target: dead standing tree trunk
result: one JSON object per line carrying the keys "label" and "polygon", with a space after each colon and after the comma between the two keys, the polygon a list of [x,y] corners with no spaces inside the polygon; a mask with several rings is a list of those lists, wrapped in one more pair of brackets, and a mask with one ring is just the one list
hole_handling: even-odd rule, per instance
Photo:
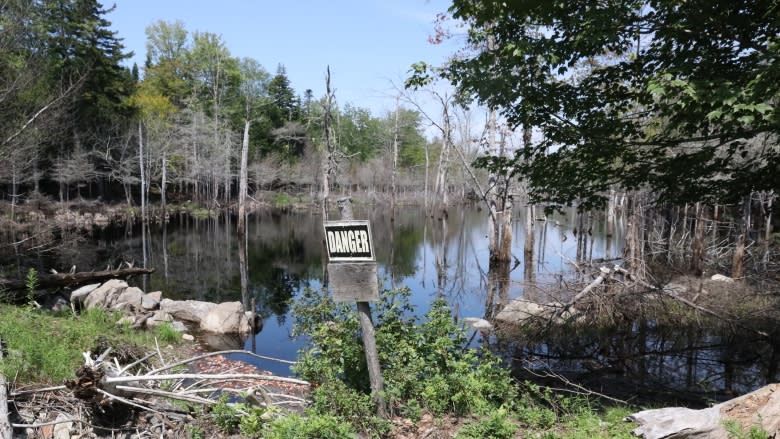
{"label": "dead standing tree trunk", "polygon": [[641,233],[639,229],[640,216],[639,212],[640,210],[638,196],[636,192],[629,195],[628,208],[628,218],[626,228],[626,236],[624,252],[625,268],[636,275],[640,275],[638,268],[640,265],[640,248],[641,243],[640,239]]}
{"label": "dead standing tree trunk", "polygon": [[745,199],[741,208],[742,220],[739,225],[739,229],[734,254],[732,260],[732,278],[737,279],[744,277],[744,261],[746,238],[747,233],[749,233],[751,221],[751,206],[752,192]]}
{"label": "dead standing tree trunk", "polygon": [[239,240],[243,240],[246,234],[246,200],[248,192],[248,160],[249,138],[249,133],[251,122],[249,118],[245,119],[245,120],[242,144],[240,169],[239,188],[238,228],[238,236]]}
{"label": "dead standing tree trunk", "polygon": [[321,160],[321,171],[322,175],[321,188],[321,200],[323,219],[327,219],[328,207],[330,192],[331,176],[336,172],[335,155],[335,145],[333,141],[332,122],[333,122],[332,109],[335,96],[331,86],[331,79],[329,65],[326,69],[326,90],[325,103],[323,111],[323,154]]}
{"label": "dead standing tree trunk", "polygon": [[397,191],[396,179],[397,179],[398,149],[399,119],[399,99],[397,96],[396,101],[393,135],[392,158],[391,189],[390,217],[391,225],[395,222],[395,214]]}
{"label": "dead standing tree trunk", "polygon": [[[323,147],[321,161],[321,192],[320,196],[321,202],[321,212],[323,221],[327,221],[328,217],[330,189],[331,180],[330,176],[336,172],[334,136],[332,130],[332,109],[335,96],[331,86],[331,79],[329,65],[326,69],[326,92],[325,103],[323,111]],[[329,281],[327,266],[327,244],[323,238],[321,245],[323,267],[323,287],[327,288]]]}
{"label": "dead standing tree trunk", "polygon": [[704,271],[704,227],[706,207],[697,202],[695,206],[696,210],[696,215],[694,237],[692,242],[693,248],[691,262],[691,270],[698,276],[702,276]]}

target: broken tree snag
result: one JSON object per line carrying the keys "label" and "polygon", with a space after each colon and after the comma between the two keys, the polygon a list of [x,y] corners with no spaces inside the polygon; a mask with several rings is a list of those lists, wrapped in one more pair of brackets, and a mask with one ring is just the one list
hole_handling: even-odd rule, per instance
{"label": "broken tree snag", "polygon": [[9,420],[8,415],[7,386],[7,382],[4,375],[0,374],[0,439],[12,439],[13,434],[12,427]]}
{"label": "broken tree snag", "polygon": [[[97,281],[101,281],[114,278],[122,278],[134,275],[150,274],[156,271],[152,268],[127,268],[121,269],[88,272],[45,274],[38,274],[38,288],[42,289],[51,288],[68,287]],[[18,291],[26,289],[26,280],[8,280],[0,279],[0,287],[10,291]]]}
{"label": "broken tree snag", "polygon": [[695,410],[677,407],[648,410],[630,415],[627,419],[638,424],[638,428],[633,431],[633,435],[648,439],[675,439],[698,438],[725,439],[732,437],[726,429],[729,424],[745,432],[754,427],[758,427],[767,433],[767,437],[777,437],[780,432],[780,384],[774,383],[747,394],[702,410]]}

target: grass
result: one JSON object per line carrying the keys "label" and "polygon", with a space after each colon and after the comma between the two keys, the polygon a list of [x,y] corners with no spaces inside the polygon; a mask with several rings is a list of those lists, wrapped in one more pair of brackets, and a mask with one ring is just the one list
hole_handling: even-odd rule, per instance
{"label": "grass", "polygon": [[0,362],[0,372],[10,379],[23,383],[58,383],[65,379],[73,378],[76,369],[83,363],[82,352],[95,350],[100,345],[108,345],[116,350],[120,348],[125,351],[138,350],[154,347],[154,337],[170,342],[163,334],[135,330],[126,325],[117,325],[120,315],[96,309],[86,311],[76,317],[71,314],[61,314],[57,315],[24,307],[0,304],[0,336],[7,350],[7,355]]}

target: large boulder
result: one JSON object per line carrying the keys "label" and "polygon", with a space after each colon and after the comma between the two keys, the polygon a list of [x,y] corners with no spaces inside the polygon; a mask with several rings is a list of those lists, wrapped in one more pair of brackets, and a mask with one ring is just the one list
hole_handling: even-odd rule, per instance
{"label": "large boulder", "polygon": [[535,302],[521,299],[514,299],[498,313],[495,318],[498,321],[513,324],[520,324],[531,318],[542,317],[548,318],[555,310]]}
{"label": "large boulder", "polygon": [[166,312],[159,310],[155,311],[153,315],[149,317],[145,320],[145,325],[148,327],[153,328],[158,326],[164,323],[169,323],[174,321],[172,316]]}
{"label": "large boulder", "polygon": [[145,310],[154,310],[158,308],[162,299],[162,291],[156,291],[144,295],[142,300],[141,307]]}
{"label": "large boulder", "polygon": [[169,299],[163,299],[160,303],[160,310],[172,316],[178,320],[182,320],[191,322],[200,323],[217,305],[210,302],[191,300],[177,301]]}
{"label": "large boulder", "polygon": [[203,331],[221,334],[244,333],[250,332],[250,324],[244,312],[243,305],[237,302],[226,302],[215,306],[200,322],[200,327]]}
{"label": "large boulder", "polygon": [[71,303],[78,305],[81,305],[86,297],[101,285],[100,283],[96,283],[84,286],[83,286],[75,290],[71,293],[70,298]]}
{"label": "large boulder", "polygon": [[84,300],[84,305],[89,309],[97,307],[106,308],[113,302],[114,298],[123,292],[129,286],[125,281],[117,279],[111,279],[104,283],[99,287],[93,290]]}
{"label": "large boulder", "polygon": [[122,304],[126,304],[130,306],[132,310],[140,310],[142,305],[142,300],[144,296],[144,292],[140,289],[136,287],[128,287],[117,296],[112,302],[112,308],[118,308],[122,306]]}

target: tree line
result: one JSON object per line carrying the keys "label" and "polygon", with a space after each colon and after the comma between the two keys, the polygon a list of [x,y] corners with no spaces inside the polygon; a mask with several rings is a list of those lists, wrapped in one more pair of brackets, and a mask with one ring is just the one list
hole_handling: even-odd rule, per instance
{"label": "tree line", "polygon": [[[272,73],[254,59],[233,56],[221,36],[207,31],[190,31],[180,22],[155,21],[146,28],[146,58],[143,66],[124,66],[131,55],[105,16],[110,11],[95,0],[14,0],[0,4],[0,182],[6,186],[1,196],[13,206],[39,193],[62,201],[84,197],[146,205],[151,198],[164,204],[172,198],[225,206],[237,197],[243,142],[247,143],[246,165],[250,192],[272,189],[320,192],[320,158],[324,150],[325,97],[315,97],[309,88],[298,94],[291,84],[283,63]],[[331,100],[329,110],[332,123],[333,158],[340,168],[332,184],[352,190],[381,191],[389,190],[391,162],[402,174],[399,179],[409,192],[425,177],[425,157],[438,155],[440,141],[426,139],[424,121],[419,111],[401,107],[380,116],[372,115],[368,109]]]}

